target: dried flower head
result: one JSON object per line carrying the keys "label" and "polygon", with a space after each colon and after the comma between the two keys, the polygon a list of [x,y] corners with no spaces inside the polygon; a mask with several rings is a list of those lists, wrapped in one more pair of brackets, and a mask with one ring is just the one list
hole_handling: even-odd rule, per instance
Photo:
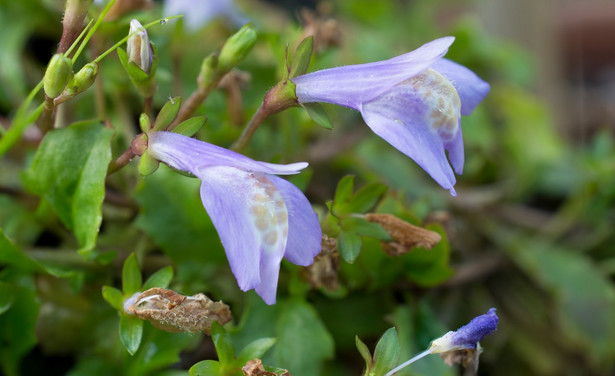
{"label": "dried flower head", "polygon": [[340,255],[337,248],[337,243],[335,238],[330,238],[326,235],[323,234],[322,239],[322,250],[315,258],[313,264],[303,269],[303,276],[313,288],[324,288],[330,290],[335,290],[339,288],[338,277],[338,272],[340,264]]}
{"label": "dried flower head", "polygon": [[171,332],[203,332],[207,334],[211,334],[211,327],[214,321],[224,324],[232,319],[229,307],[221,301],[214,302],[202,293],[191,296],[185,296],[171,290],[160,288],[152,288],[128,299],[125,303],[125,311],[142,319],[150,321],[156,328]]}
{"label": "dried flower head", "polygon": [[393,215],[389,214],[368,213],[365,217],[367,221],[379,224],[382,228],[390,234],[394,241],[390,242],[382,242],[383,248],[388,255],[393,256],[398,256],[409,252],[416,247],[422,247],[426,249],[430,249],[441,241],[441,235],[436,232],[425,229],[411,224]]}
{"label": "dried flower head", "polygon": [[274,372],[267,372],[264,368],[260,359],[255,359],[247,362],[245,366],[242,369],[243,374],[247,376],[291,376],[291,374],[286,370],[279,374]]}

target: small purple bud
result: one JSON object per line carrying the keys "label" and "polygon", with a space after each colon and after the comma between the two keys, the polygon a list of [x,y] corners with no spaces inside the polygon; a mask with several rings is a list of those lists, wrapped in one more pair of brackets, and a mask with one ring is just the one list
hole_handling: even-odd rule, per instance
{"label": "small purple bud", "polygon": [[486,314],[478,316],[473,319],[467,324],[461,327],[456,331],[450,331],[443,336],[433,341],[430,348],[430,353],[440,353],[454,350],[465,349],[476,349],[477,343],[496,330],[499,320],[495,308],[491,308]]}

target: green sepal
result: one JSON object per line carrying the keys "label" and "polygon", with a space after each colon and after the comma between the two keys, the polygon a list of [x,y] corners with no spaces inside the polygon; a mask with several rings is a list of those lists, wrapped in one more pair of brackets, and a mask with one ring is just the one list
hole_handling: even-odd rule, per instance
{"label": "green sepal", "polygon": [[125,261],[123,267],[122,274],[123,292],[125,296],[130,296],[136,292],[141,291],[142,280],[141,273],[136,255],[133,252]]}
{"label": "green sepal", "polygon": [[143,286],[144,291],[154,287],[167,288],[171,281],[173,277],[174,273],[173,269],[170,265],[160,269],[151,275],[146,281]]}
{"label": "green sepal", "polygon": [[316,102],[309,103],[301,103],[301,105],[308,113],[311,119],[322,127],[326,129],[332,130],[334,127],[325,109],[320,103]]}
{"label": "green sepal", "polygon": [[207,120],[207,117],[203,116],[198,116],[186,120],[177,125],[172,131],[172,132],[184,135],[184,136],[191,137],[199,131],[203,127]]}
{"label": "green sepal", "polygon": [[160,131],[166,129],[173,121],[177,117],[181,104],[181,97],[177,96],[169,99],[162,108],[158,114],[155,120],[154,125],[152,129],[154,131]]}
{"label": "green sepal", "polygon": [[102,293],[104,300],[108,302],[113,308],[119,311],[123,311],[123,305],[124,297],[121,291],[116,288],[109,286],[102,286]]}
{"label": "green sepal", "polygon": [[290,65],[289,77],[292,78],[302,75],[306,73],[308,69],[313,50],[314,43],[313,36],[309,36],[301,41],[295,50]]}
{"label": "green sepal", "polygon": [[204,360],[193,365],[189,370],[189,376],[220,376],[220,363],[216,361],[212,360]]}
{"label": "green sepal", "polygon": [[361,237],[353,232],[349,231],[341,231],[338,237],[338,245],[340,253],[345,262],[352,264],[355,261],[359,254],[362,246],[362,242]]}
{"label": "green sepal", "polygon": [[372,356],[366,344],[363,342],[361,340],[358,336],[355,336],[355,340],[356,346],[362,358],[364,359],[365,363],[365,371],[364,375],[367,375],[371,369],[372,365]]}
{"label": "green sepal", "polygon": [[150,175],[155,172],[158,168],[160,162],[156,159],[146,150],[141,156],[138,167],[139,172],[142,176],[146,176]]}
{"label": "green sepal", "polygon": [[139,92],[144,97],[151,97],[155,93],[156,87],[156,74],[158,62],[155,45],[151,44],[154,51],[154,55],[152,61],[152,65],[149,74],[145,72],[134,62],[129,62],[127,54],[125,50],[121,48],[117,48],[117,53],[121,63],[125,69],[129,77]]}
{"label": "green sepal", "polygon": [[136,353],[139,348],[141,342],[143,331],[143,322],[140,318],[134,317],[129,316],[123,313],[120,318],[120,324],[119,328],[120,334],[120,339],[122,343],[128,352],[132,355]]}
{"label": "green sepal", "polygon": [[214,343],[217,353],[220,364],[223,367],[232,363],[235,355],[235,351],[231,336],[226,331],[217,321],[214,321],[211,328],[211,337]]}
{"label": "green sepal", "polygon": [[400,352],[398,336],[395,328],[389,328],[383,335],[376,346],[374,355],[373,376],[384,376],[387,372],[395,367],[399,363]]}
{"label": "green sepal", "polygon": [[149,116],[145,113],[141,113],[140,117],[139,118],[139,122],[140,128],[143,133],[146,133],[150,131],[151,127],[151,122]]}

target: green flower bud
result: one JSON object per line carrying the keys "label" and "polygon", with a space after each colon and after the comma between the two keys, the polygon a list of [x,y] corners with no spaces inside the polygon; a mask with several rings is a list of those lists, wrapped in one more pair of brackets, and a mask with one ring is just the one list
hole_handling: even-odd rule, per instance
{"label": "green flower bud", "polygon": [[154,52],[149,40],[147,32],[139,22],[138,20],[134,19],[130,22],[129,34],[133,34],[128,38],[126,51],[128,58],[128,62],[134,62],[144,73],[150,73],[153,61]]}
{"label": "green flower bud", "polygon": [[229,71],[247,56],[255,44],[257,36],[256,32],[249,23],[243,27],[226,41],[220,53],[218,61],[218,67],[220,72],[225,73]]}
{"label": "green flower bud", "polygon": [[201,65],[201,69],[197,79],[198,84],[200,88],[204,88],[215,81],[217,80],[218,74],[217,68],[218,64],[218,58],[216,54],[211,54],[204,59]]}
{"label": "green flower bud", "polygon": [[72,80],[69,83],[63,94],[73,96],[78,94],[84,91],[90,87],[94,82],[96,78],[98,71],[98,62],[91,62],[82,67],[74,76]]}
{"label": "green flower bud", "polygon": [[55,54],[51,59],[47,67],[43,81],[45,94],[51,98],[55,98],[61,94],[71,79],[72,73],[72,61],[63,54]]}
{"label": "green flower bud", "polygon": [[150,131],[151,129],[151,122],[149,117],[146,113],[142,113],[139,118],[139,122],[141,131],[144,133],[146,133]]}

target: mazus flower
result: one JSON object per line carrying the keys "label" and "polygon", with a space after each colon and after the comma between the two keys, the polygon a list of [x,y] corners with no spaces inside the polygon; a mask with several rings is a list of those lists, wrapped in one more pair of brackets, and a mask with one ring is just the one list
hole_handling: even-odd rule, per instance
{"label": "mazus flower", "polygon": [[[455,173],[462,174],[464,162],[463,142],[459,115],[468,115],[488,93],[490,86],[467,68],[443,58],[455,37],[444,37],[428,43],[413,51],[388,60],[358,65],[345,66],[322,70],[292,78],[296,88],[296,96],[299,103],[326,102],[348,107],[360,111],[366,124],[378,135],[419,164],[438,183],[454,195]],[[448,164],[445,150],[453,168]]]}
{"label": "mazus flower", "polygon": [[236,7],[233,0],[165,0],[164,5],[163,13],[165,17],[173,16],[179,14],[184,15],[185,25],[191,31],[195,31],[217,18],[222,18],[230,22],[233,26],[240,27],[248,23],[248,19],[242,15]]}
{"label": "mazus flower", "polygon": [[462,363],[467,368],[471,368],[475,371],[478,366],[478,357],[482,351],[479,342],[496,330],[499,320],[495,308],[490,308],[487,313],[476,317],[467,324],[454,331],[449,331],[443,336],[432,341],[429,349],[419,354],[390,371],[384,376],[390,376],[419,359],[430,354],[440,354],[448,364]]}
{"label": "mazus flower", "polygon": [[303,193],[291,183],[274,175],[284,175],[295,174],[308,165],[304,162],[285,165],[260,162],[226,149],[179,134],[161,131],[148,133],[148,154],[176,169],[191,173],[202,181],[200,192],[202,201],[219,235],[231,267],[242,291],[253,289],[269,304],[275,303],[280,264],[283,257],[296,265],[309,266],[321,248],[321,230],[317,216]]}

